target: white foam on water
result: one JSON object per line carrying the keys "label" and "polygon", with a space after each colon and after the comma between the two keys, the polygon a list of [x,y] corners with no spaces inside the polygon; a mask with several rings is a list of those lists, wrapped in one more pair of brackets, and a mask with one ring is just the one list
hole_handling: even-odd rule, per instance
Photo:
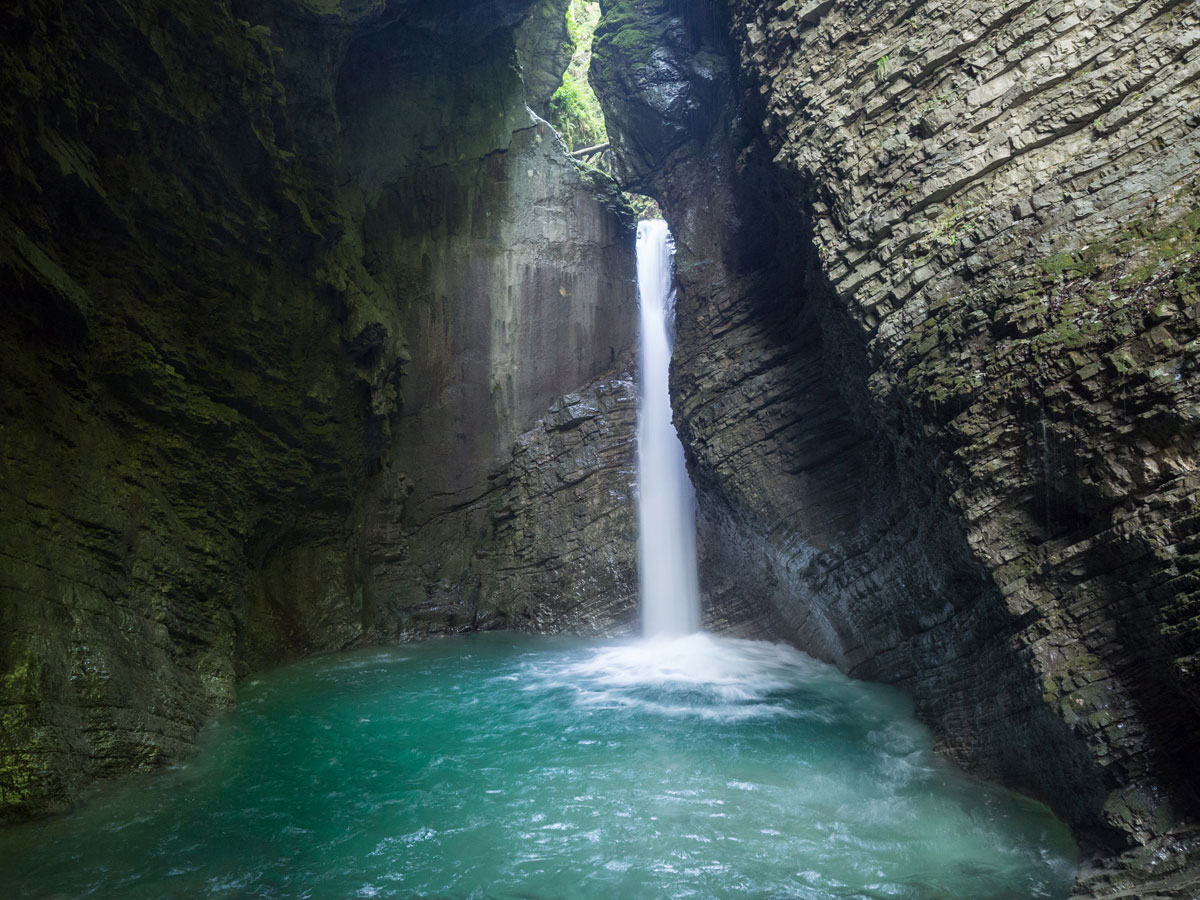
{"label": "white foam on water", "polygon": [[648,639],[602,647],[581,658],[529,665],[523,676],[526,690],[569,689],[580,705],[599,708],[629,708],[656,715],[730,721],[758,718],[793,717],[825,718],[826,712],[792,704],[785,696],[817,681],[841,683],[847,679],[830,667],[785,644],[719,637],[703,631],[681,637]]}

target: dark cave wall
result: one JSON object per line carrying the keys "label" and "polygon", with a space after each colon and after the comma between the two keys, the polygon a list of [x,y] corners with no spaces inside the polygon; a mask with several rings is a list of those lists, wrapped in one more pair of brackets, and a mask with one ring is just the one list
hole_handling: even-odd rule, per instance
{"label": "dark cave wall", "polygon": [[[378,634],[384,640],[433,630],[502,626],[583,629],[627,625],[636,601],[632,507],[632,389],[629,375],[636,317],[632,224],[626,211],[598,204],[594,184],[581,179],[552,128],[530,115],[510,46],[458,48],[452,54],[402,45],[387,31],[370,37],[359,52],[368,70],[347,66],[341,86],[346,127],[345,179],[355,186],[347,202],[361,212],[368,267],[392,297],[409,345],[400,391],[404,420],[367,503],[365,591],[379,604]],[[569,456],[571,473],[547,479],[524,461],[524,449],[545,434],[553,446],[552,469]],[[430,132],[414,134],[409,125],[419,111],[428,118]],[[515,494],[534,504],[521,516],[512,508]],[[442,139],[450,128],[466,122],[461,141]],[[580,410],[560,428],[560,407]],[[585,386],[586,402],[562,396]],[[563,520],[547,509],[564,503]],[[526,560],[532,542],[537,565]]]}
{"label": "dark cave wall", "polygon": [[370,449],[361,375],[339,345],[342,300],[332,284],[331,252],[345,228],[318,170],[298,153],[268,34],[232,17],[226,5],[171,11],[153,4],[30,4],[6,6],[3,49],[5,152],[2,225],[4,507],[0,663],[4,672],[1,789],[4,812],[26,812],[72,795],[90,779],[180,756],[208,714],[233,700],[238,634],[249,573],[285,529],[299,542],[338,547]]}
{"label": "dark cave wall", "polygon": [[[629,330],[620,320],[632,297],[632,235],[568,164],[548,132],[525,112],[512,37],[530,10],[529,2],[164,4],[153,0],[71,4],[22,0],[3,9],[0,117],[6,132],[0,212],[0,404],[0,485],[5,513],[0,540],[0,817],[21,817],[72,801],[91,780],[182,758],[211,712],[234,701],[239,674],[302,654],[432,631],[486,623],[519,608],[526,628],[573,625],[552,579],[511,555],[521,528],[539,527],[545,554],[572,559],[563,574],[582,583],[602,571],[630,579],[632,535],[619,498],[630,480],[632,421],[626,378]],[[412,528],[404,498],[453,480],[494,490],[483,503],[489,525],[463,550],[464,531]],[[469,575],[379,563],[387,554],[479,559]],[[605,628],[628,613],[628,589],[581,627]],[[534,339],[560,351],[533,379],[524,365]],[[465,379],[490,374],[511,392],[446,380],[461,362]],[[595,502],[617,524],[599,532],[579,518]],[[461,466],[454,432],[483,435]],[[495,328],[525,335],[510,346],[489,337]],[[530,462],[558,458],[554,481]],[[507,190],[519,173],[539,189]],[[477,256],[490,263],[465,277]],[[493,537],[506,549],[488,557]]]}
{"label": "dark cave wall", "polygon": [[[950,754],[977,772],[1040,796],[1071,822],[1090,852],[1137,848],[1105,873],[1086,868],[1081,889],[1103,894],[1160,881],[1163,896],[1191,896],[1196,783],[1186,761],[1195,742],[1196,353],[1196,10],[1180,3],[949,8],[941,4],[741,2],[720,5],[612,0],[598,34],[598,91],[615,127],[624,178],[643,185],[662,202],[679,243],[680,333],[672,375],[676,412],[701,500],[702,587],[711,606],[752,605],[781,634],[856,675],[903,685]],[[729,60],[714,90],[712,58]]]}

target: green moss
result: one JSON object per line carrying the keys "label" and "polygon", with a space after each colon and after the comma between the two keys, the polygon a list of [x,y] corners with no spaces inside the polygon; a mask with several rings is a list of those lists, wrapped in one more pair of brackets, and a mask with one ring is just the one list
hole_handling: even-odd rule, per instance
{"label": "green moss", "polygon": [[39,730],[33,716],[34,707],[28,704],[16,704],[0,710],[0,732],[8,746],[0,747],[0,813],[7,808],[20,806],[39,793],[39,786],[49,778],[49,768],[44,754],[39,751]]}
{"label": "green moss", "polygon": [[1077,272],[1079,267],[1079,260],[1073,252],[1061,252],[1039,262],[1038,267],[1045,274],[1054,276]]}
{"label": "green moss", "polygon": [[1139,368],[1135,359],[1129,351],[1122,349],[1109,354],[1106,358],[1116,373],[1124,375],[1135,371]]}
{"label": "green moss", "polygon": [[[1197,255],[1200,250],[1200,209],[1192,209],[1164,226],[1160,219],[1129,222],[1112,240],[1095,240],[1076,250],[1059,252],[1035,262],[1025,287],[1016,296],[1023,304],[1010,310],[1009,319],[1022,322],[1020,330],[1030,336],[1030,347],[1038,358],[1056,358],[1069,353],[1074,369],[1083,371],[1103,356],[1112,372],[1121,376],[1142,372],[1143,367],[1128,349],[1115,349],[1117,345],[1145,333],[1155,323],[1171,317],[1179,307],[1187,307],[1189,292],[1194,290]],[[1194,184],[1189,197],[1197,201]]]}
{"label": "green moss", "polygon": [[597,27],[595,40],[598,62],[605,67],[623,65],[635,71],[647,66],[655,48],[660,43],[661,35],[653,26],[634,0],[618,0],[607,8]]}
{"label": "green moss", "polygon": [[632,24],[628,24],[612,36],[611,44],[631,58],[635,66],[645,64],[641,57],[648,57],[651,50],[653,37],[650,31]]}
{"label": "green moss", "polygon": [[564,74],[562,83],[550,100],[550,122],[560,133],[571,150],[597,145],[608,140],[603,112],[589,81],[593,39],[600,16],[599,4],[591,0],[571,0],[567,13],[568,30],[573,46],[571,62]]}
{"label": "green moss", "polygon": [[24,684],[30,677],[30,670],[28,661],[22,663],[10,672],[3,675],[0,679],[3,689],[6,693],[14,691]]}
{"label": "green moss", "polygon": [[1178,202],[1195,204],[1192,208],[1163,226],[1161,219],[1153,217],[1131,221],[1111,240],[1096,240],[1077,250],[1059,252],[1035,263],[1034,269],[1038,274],[1055,278],[1062,276],[1069,278],[1096,277],[1116,269],[1115,283],[1122,289],[1129,289],[1144,284],[1165,266],[1183,262],[1200,251],[1200,183],[1194,183],[1182,192]]}

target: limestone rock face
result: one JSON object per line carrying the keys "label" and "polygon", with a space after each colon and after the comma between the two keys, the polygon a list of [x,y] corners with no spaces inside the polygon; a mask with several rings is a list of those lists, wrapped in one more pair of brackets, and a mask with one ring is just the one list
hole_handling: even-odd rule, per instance
{"label": "limestone rock face", "polygon": [[635,391],[629,374],[607,376],[551,402],[546,414],[513,441],[508,457],[452,503],[428,499],[416,514],[405,504],[404,490],[413,484],[402,475],[395,492],[378,496],[370,517],[367,578],[379,608],[373,636],[379,640],[403,640],[435,634],[499,627],[550,632],[627,633],[635,628],[638,585],[636,511],[633,503]]}
{"label": "limestone rock face", "polygon": [[570,0],[540,0],[532,8],[517,33],[516,48],[529,107],[541,118],[548,118],[550,100],[561,84],[572,55],[573,47],[567,27],[566,14]]}
{"label": "limestone rock face", "polygon": [[[625,379],[633,325],[633,235],[564,158],[551,130],[528,113],[514,54],[514,29],[530,15],[531,0],[403,0],[73,4],[21,0],[0,11],[0,118],[6,133],[0,182],[0,494],[0,817],[29,815],[69,801],[91,780],[182,758],[209,714],[234,700],[238,675],[301,654],[414,633],[460,629],[464,607],[478,623],[604,629],[629,620],[631,419]],[[519,555],[516,529],[536,531],[545,559],[562,560],[562,582]],[[475,501],[483,504],[483,532],[438,527]],[[594,412],[557,424],[574,390]],[[558,460],[556,481],[532,465],[546,454]],[[389,553],[422,561],[400,571],[388,564]]]}
{"label": "limestone rock face", "polygon": [[50,2],[8,3],[3,13],[4,148],[0,253],[2,417],[0,479],[5,515],[0,530],[0,814],[21,814],[70,797],[92,778],[179,758],[208,714],[233,700],[240,619],[250,574],[285,531],[317,552],[345,552],[345,521],[354,506],[354,484],[376,453],[366,435],[373,414],[358,399],[366,373],[340,347],[339,320],[347,312],[336,282],[356,274],[330,261],[346,227],[311,160],[297,153],[296,112],[286,101],[269,32],[232,16],[226,4],[201,4],[185,9],[119,3],[63,8]]}
{"label": "limestone rock face", "polygon": [[603,15],[595,32],[591,79],[605,109],[606,128],[613,143],[622,149],[616,161],[624,184],[648,187],[663,170],[671,154],[695,140],[703,140],[713,127],[718,91],[727,77],[728,59],[706,42],[701,41],[694,24],[706,17],[691,18],[656,0],[610,0],[602,4]]}
{"label": "limestone rock face", "polygon": [[[373,635],[383,639],[444,629],[551,621],[552,582],[525,565],[524,572],[542,585],[519,605],[512,562],[492,542],[506,539],[488,512],[509,491],[546,494],[550,487],[512,452],[564,394],[628,365],[637,319],[631,260],[635,238],[627,222],[598,202],[549,124],[531,115],[509,45],[478,45],[453,56],[409,46],[386,29],[366,39],[347,63],[341,89],[346,136],[345,180],[356,188],[347,202],[359,212],[371,270],[397,314],[396,327],[406,338],[406,362],[396,387],[400,412],[394,442],[366,493],[363,589]],[[559,453],[583,453],[591,436],[602,443],[585,451],[607,457],[632,447],[632,418],[619,414],[604,426],[573,429],[571,450],[558,437]],[[630,502],[627,488],[610,495],[598,478],[579,488],[568,478],[558,498],[582,517],[593,485],[607,500],[602,520],[615,522],[610,535],[631,555],[626,526],[611,505]],[[538,526],[540,559],[576,558],[559,540],[580,540],[548,521]],[[612,551],[597,529],[588,524],[598,555]],[[636,595],[614,582],[612,594],[628,607]],[[616,478],[631,479],[631,465],[607,461]],[[493,605],[492,589],[504,584],[506,599]],[[430,123],[425,133],[410,127],[420,114]]]}
{"label": "limestone rock face", "polygon": [[[1197,799],[1190,759],[1196,742],[1197,399],[1197,92],[1193,82],[1200,38],[1195,6],[1181,3],[947,4],[755,2],[728,3],[738,73],[717,90],[703,135],[644,131],[621,142],[631,170],[657,159],[649,184],[667,211],[679,248],[680,332],[673,372],[676,412],[701,497],[703,584],[709,603],[755,607],[776,630],[856,675],[901,684],[952,755],[976,771],[1038,795],[1074,824],[1087,849],[1105,856],[1130,845],[1148,848],[1083,874],[1082,888],[1100,894],[1156,883],[1163,896],[1190,896]],[[650,1],[608,6],[628,12],[627,34],[675,16],[693,53],[720,46],[720,31],[694,12]],[[653,83],[626,100],[612,82],[598,93],[629,121],[659,100]],[[656,70],[688,71],[682,57]]]}

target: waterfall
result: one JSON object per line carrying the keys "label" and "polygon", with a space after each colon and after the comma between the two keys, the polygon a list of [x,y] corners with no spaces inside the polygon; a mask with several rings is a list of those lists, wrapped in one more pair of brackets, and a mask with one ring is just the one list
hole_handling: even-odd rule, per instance
{"label": "waterfall", "polygon": [[683,449],[672,421],[668,376],[673,339],[674,293],[672,286],[673,239],[664,220],[641,221],[637,235],[637,268],[641,318],[641,379],[638,414],[637,441],[640,587],[643,633],[647,637],[676,636],[697,631],[700,623],[695,534],[695,495],[686,470]]}

